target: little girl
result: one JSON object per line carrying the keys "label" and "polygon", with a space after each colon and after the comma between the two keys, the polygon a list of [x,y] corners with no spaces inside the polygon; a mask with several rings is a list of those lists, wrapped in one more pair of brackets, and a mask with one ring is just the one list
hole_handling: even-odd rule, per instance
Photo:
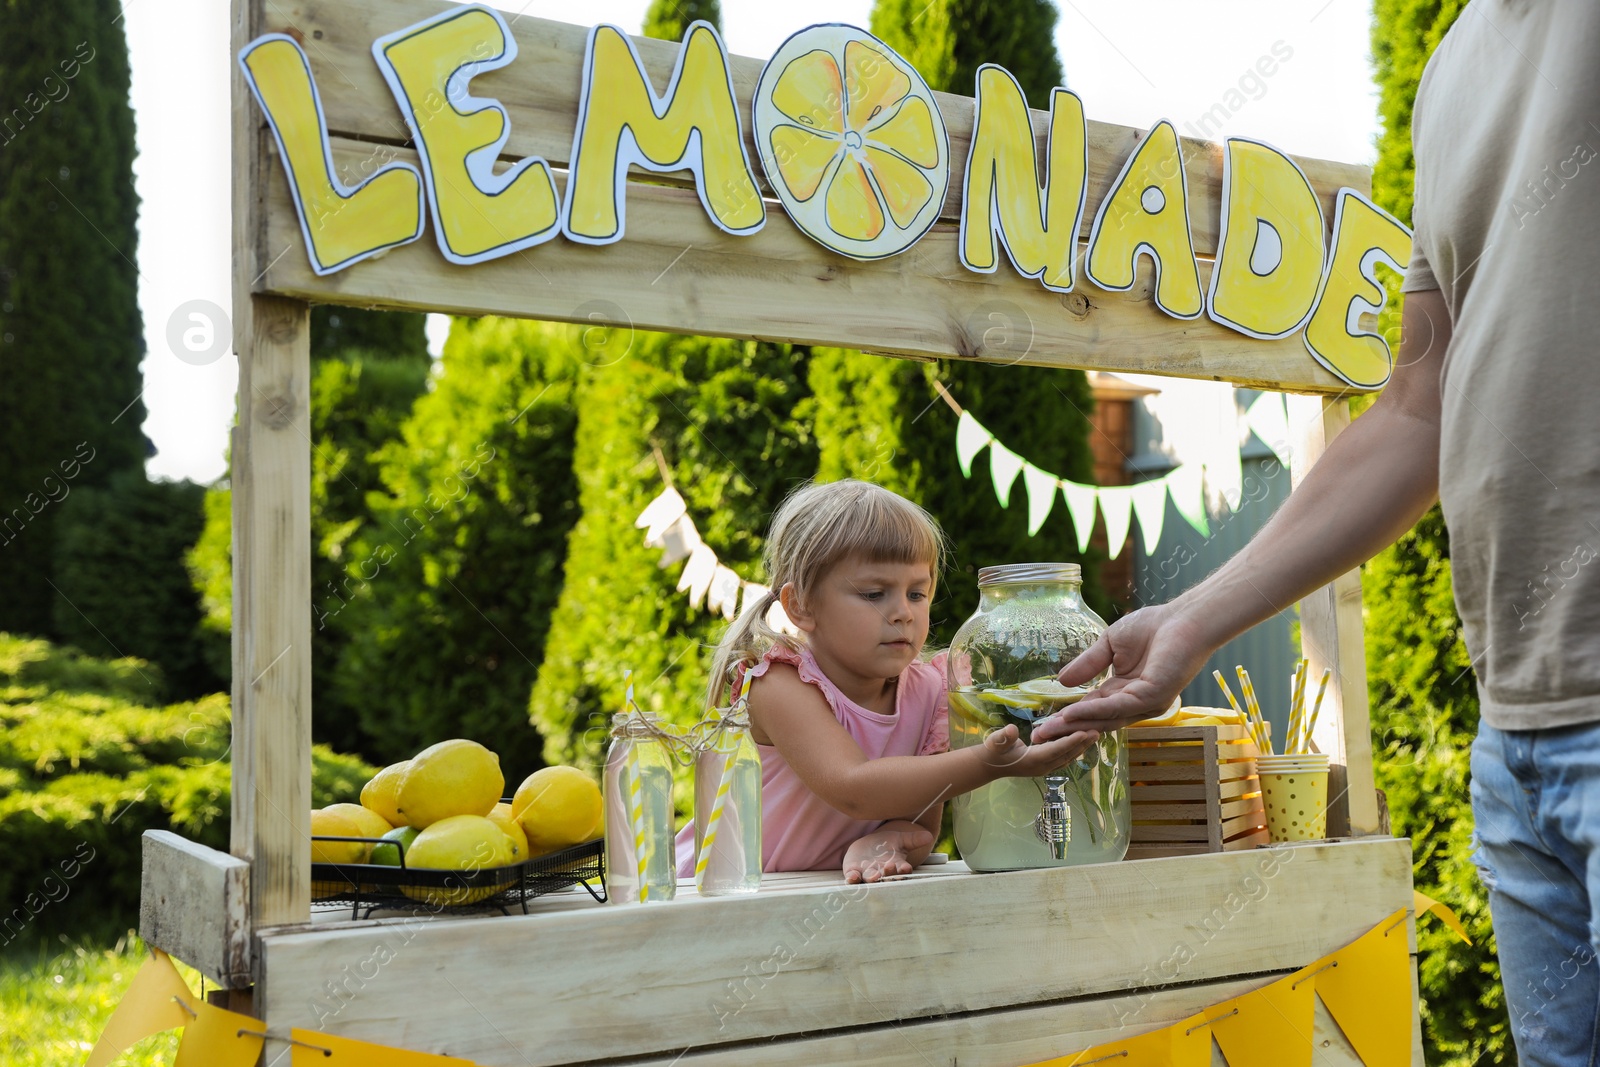
{"label": "little girl", "polygon": [[[763,769],[763,871],[840,869],[851,883],[908,873],[927,856],[939,831],[944,800],[1006,776],[1036,777],[1069,763],[1099,737],[1084,731],[1029,747],[1010,724],[992,733],[983,745],[949,752],[944,655],[920,659],[929,626],[929,609],[945,549],[942,532],[924,509],[877,485],[849,480],[802,486],[786,498],[774,516],[764,553],[772,591],[732,624],[716,650],[707,707],[723,706],[750,672],[749,714]],[[679,877],[693,878],[693,825],[678,835]],[[793,638],[769,627],[765,616],[777,601],[801,635]]]}

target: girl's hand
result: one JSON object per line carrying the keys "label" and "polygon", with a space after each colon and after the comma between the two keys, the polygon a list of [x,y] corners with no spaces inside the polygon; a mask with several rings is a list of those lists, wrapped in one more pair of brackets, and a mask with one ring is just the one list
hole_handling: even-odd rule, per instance
{"label": "girl's hand", "polygon": [[856,840],[846,851],[842,866],[847,883],[875,882],[887,877],[910,874],[915,868],[910,858],[913,853],[929,849],[933,845],[934,835],[924,828],[910,829],[882,829]]}
{"label": "girl's hand", "polygon": [[1021,741],[1016,725],[1008,724],[985,737],[981,752],[982,761],[1005,777],[1042,777],[1074,761],[1100,738],[1099,732],[1092,730],[1079,730],[1053,740],[1042,740],[1029,744]]}

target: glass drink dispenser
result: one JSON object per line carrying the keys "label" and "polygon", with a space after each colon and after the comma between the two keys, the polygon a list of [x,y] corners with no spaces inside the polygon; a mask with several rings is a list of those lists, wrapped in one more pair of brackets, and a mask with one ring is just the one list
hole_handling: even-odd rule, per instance
{"label": "glass drink dispenser", "polygon": [[[1080,566],[1061,563],[1028,563],[983,568],[979,574],[980,605],[955,635],[948,659],[949,724],[951,749],[981,744],[987,734],[1010,723],[1029,741],[1033,724],[1079,699],[1105,676],[1081,689],[1068,689],[1057,681],[1058,671],[1091,645],[1105,629],[1105,623],[1082,602]],[[954,837],[962,859],[974,870],[995,871],[1121,860],[1127,851],[1131,829],[1127,755],[1120,730],[1104,736],[1075,761],[1041,778],[1004,778],[954,799]]]}

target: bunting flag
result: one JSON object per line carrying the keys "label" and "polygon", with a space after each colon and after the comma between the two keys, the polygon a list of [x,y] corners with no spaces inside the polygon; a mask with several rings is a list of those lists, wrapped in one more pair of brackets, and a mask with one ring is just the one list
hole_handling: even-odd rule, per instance
{"label": "bunting flag", "polygon": [[1245,420],[1249,428],[1274,454],[1278,460],[1286,469],[1290,467],[1294,449],[1283,394],[1268,392],[1260,395],[1247,410]]}
{"label": "bunting flag", "polygon": [[194,1017],[187,1021],[173,1067],[254,1067],[259,1062],[264,1042],[264,1033],[259,1020],[200,1001],[190,1005]]}
{"label": "bunting flag", "polygon": [[1400,1067],[1412,1063],[1412,1035],[1415,1016],[1411,960],[1405,920],[1434,913],[1464,937],[1459,920],[1447,906],[1415,892],[1413,909],[1397,911],[1351,944],[1261,988],[1219,1004],[1165,1027],[1030,1065],[1034,1067],[1081,1067],[1114,1060],[1121,1067],[1194,1067],[1211,1063],[1211,1043],[1214,1038],[1229,1067],[1311,1067],[1315,1049],[1315,999],[1319,997],[1363,1064]]}
{"label": "bunting flag", "polygon": [[1471,946],[1472,942],[1459,918],[1449,907],[1419,891],[1414,890],[1413,912],[1418,920],[1429,914],[1435,914],[1467,944]]}
{"label": "bunting flag", "polygon": [[[686,561],[676,586],[678,592],[687,592],[691,606],[699,608],[703,602],[706,610],[732,620],[748,611],[770,591],[767,586],[742,580],[736,572],[722,564],[711,547],[703,541],[682,497],[673,487],[669,486],[644,508],[635,521],[636,528],[645,530],[644,545],[662,550],[659,566],[664,569],[682,561]],[[768,611],[767,622],[775,629],[792,635],[798,633],[780,605],[774,603]]]}
{"label": "bunting flag", "polygon": [[[1062,478],[1038,467],[1002,443],[967,410],[960,411],[956,433],[957,456],[963,475],[970,478],[975,457],[985,449],[989,449],[991,479],[998,502],[1007,508],[1019,473],[1028,494],[1028,532],[1031,537],[1041,529],[1053,509],[1055,489],[1063,493],[1080,552],[1087,551],[1097,509],[1106,524],[1108,554],[1114,557],[1121,553],[1134,518],[1138,521],[1145,553],[1154,555],[1163,534],[1167,499],[1171,499],[1179,515],[1203,537],[1210,537],[1205,490],[1207,480],[1235,507],[1241,496],[1242,478],[1237,450],[1230,442],[1231,468],[1226,458],[1204,464],[1184,462],[1162,477],[1128,486],[1093,486]],[[1264,393],[1252,407],[1251,425],[1275,451],[1287,464],[1288,421],[1281,395]],[[662,503],[659,515],[674,514],[674,504]],[[639,521],[645,526],[649,508]]]}
{"label": "bunting flag", "polygon": [[185,1025],[191,1017],[178,998],[193,1000],[193,994],[166,953],[156,949],[136,974],[131,986],[112,1014],[84,1067],[106,1067],[139,1041],[159,1033]]}

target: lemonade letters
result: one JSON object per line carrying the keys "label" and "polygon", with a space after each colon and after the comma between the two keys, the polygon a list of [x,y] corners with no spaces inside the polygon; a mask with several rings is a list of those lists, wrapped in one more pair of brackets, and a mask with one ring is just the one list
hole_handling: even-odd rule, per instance
{"label": "lemonade letters", "polygon": [[1066,88],[1052,91],[1045,188],[1038,187],[1039,168],[1029,110],[1016,78],[998,65],[985,64],[977,71],[974,129],[967,165],[960,235],[960,255],[963,265],[976,272],[992,273],[999,263],[995,245],[997,236],[1019,274],[1040,280],[1045,288],[1066,293],[1073,287],[1075,261],[1086,196],[1087,158],[1086,131],[1082,101]]}
{"label": "lemonade letters", "polygon": [[661,172],[688,169],[693,172],[699,197],[712,220],[726,232],[743,235],[757,232],[765,222],[765,209],[746,155],[724,44],[711,24],[697,21],[687,30],[668,91],[658,97],[652,89],[631,38],[612,25],[596,25],[589,34],[578,120],[570,159],[574,161],[567,189],[563,231],[570,240],[595,245],[612,243],[624,237],[627,170],[630,163]]}
{"label": "lemonade letters", "polygon": [[524,159],[497,175],[493,168],[510,134],[510,119],[499,102],[467,96],[467,84],[476,74],[508,65],[516,58],[517,46],[499,12],[475,7],[453,10],[375,41],[371,49],[410,129],[420,157],[440,251],[451,263],[470,264],[497,258],[551,239],[559,232],[560,210],[549,166],[542,158]]}
{"label": "lemonade letters", "polygon": [[[314,272],[327,275],[421,237],[425,196],[443,258],[464,265],[496,259],[563,235],[570,241],[601,247],[625,238],[628,168],[689,173],[710,223],[733,238],[756,234],[766,223],[765,199],[776,198],[798,230],[838,255],[869,262],[907,252],[941,220],[960,223],[955,255],[970,272],[995,273],[1001,245],[1018,273],[1057,293],[1075,289],[1080,228],[1088,206],[1088,129],[1080,99],[1065,89],[1053,90],[1043,146],[1016,78],[993,63],[979,67],[959,207],[945,203],[952,176],[946,110],[961,105],[937,98],[911,64],[865,30],[842,24],[813,25],[790,36],[765,65],[747,106],[764,185],[751,165],[741,104],[723,42],[712,25],[698,21],[686,32],[665,90],[658,92],[633,41],[617,26],[597,25],[587,35],[577,115],[562,195],[550,164],[534,155],[495,171],[511,133],[511,117],[499,101],[467,94],[473,77],[514,63],[518,47],[502,15],[473,3],[377,38],[371,49],[416,145],[422,169],[393,161],[354,186],[335,177],[327,122],[306,54],[292,37],[269,33],[243,48],[238,62],[274,133]],[[1309,356],[1356,389],[1376,389],[1386,383],[1393,361],[1385,340],[1359,323],[1384,300],[1374,264],[1403,268],[1410,255],[1410,231],[1353,188],[1338,192],[1331,243],[1317,194],[1294,160],[1266,144],[1235,137],[1224,146],[1221,222],[1209,291],[1204,289],[1191,226],[1185,147],[1170,122],[1162,121],[1135,145],[1094,214],[1082,275],[1099,290],[1130,291],[1143,256],[1155,267],[1153,302],[1164,314],[1188,321],[1204,315],[1247,338],[1278,339],[1301,332]],[[547,145],[558,130],[530,131]]]}
{"label": "lemonade letters", "polygon": [[1132,154],[1101,205],[1091,234],[1085,274],[1097,285],[1107,290],[1126,291],[1135,285],[1138,256],[1148,254],[1154,263],[1156,279],[1154,301],[1161,310],[1179,319],[1194,319],[1204,310],[1198,270],[1189,227],[1187,182],[1178,136],[1170,122],[1163,120],[1153,127]]}
{"label": "lemonade letters", "polygon": [[309,62],[297,42],[284,34],[268,34],[248,44],[238,58],[247,83],[269,119],[290,184],[308,254],[315,274],[327,275],[396,246],[419,239],[423,229],[421,179],[414,167],[399,161],[383,166],[358,186],[345,186],[335,175],[326,121]]}

